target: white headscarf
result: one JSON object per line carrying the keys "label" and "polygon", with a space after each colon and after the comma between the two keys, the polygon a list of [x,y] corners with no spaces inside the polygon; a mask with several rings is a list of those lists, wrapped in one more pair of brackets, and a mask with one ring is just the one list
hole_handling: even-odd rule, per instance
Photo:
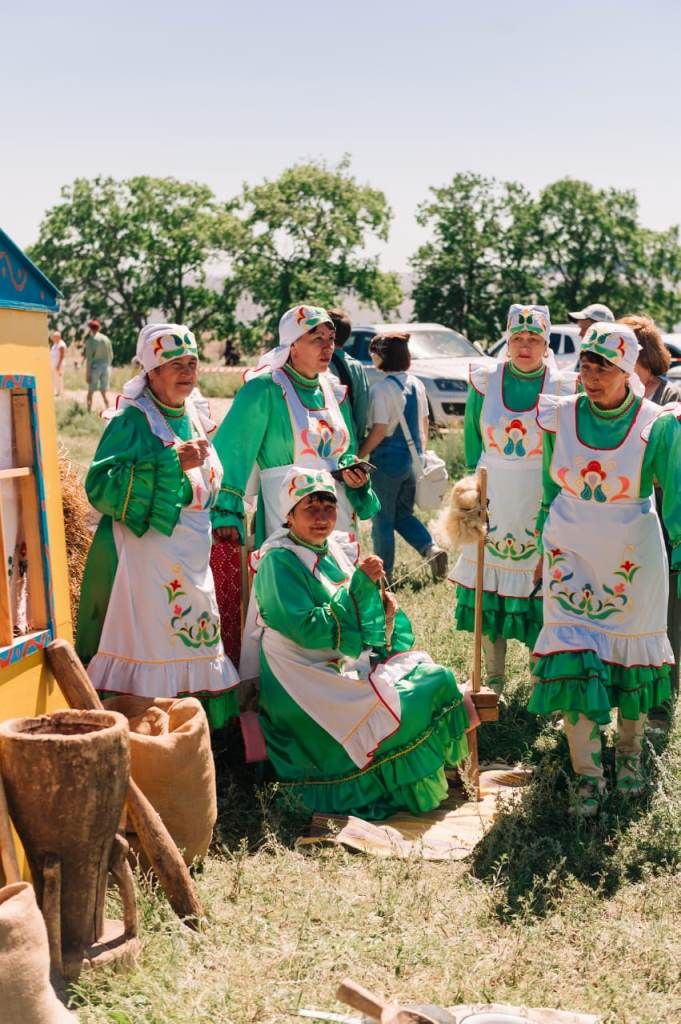
{"label": "white headscarf", "polygon": [[134,399],[141,395],[148,383],[147,375],[150,370],[161,366],[174,359],[189,355],[198,357],[198,348],[194,335],[185,325],[175,324],[146,324],[139,333],[136,352],[136,360],[142,368],[141,372],[124,385],[122,393],[125,398]]}
{"label": "white headscarf", "polygon": [[282,520],[285,521],[288,514],[303,498],[310,494],[320,492],[329,494],[336,498],[337,493],[334,479],[327,470],[320,470],[291,466],[282,483],[279,498],[279,508]]}
{"label": "white headscarf", "polygon": [[330,323],[333,327],[333,322],[327,311],[322,308],[304,304],[290,308],[281,318],[279,324],[279,345],[264,354],[255,368],[249,369],[244,373],[244,381],[249,381],[267,369],[275,369],[283,367],[288,360],[292,344],[306,333],[322,323]]}
{"label": "white headscarf", "polygon": [[543,337],[546,344],[546,351],[542,361],[550,367],[557,370],[557,364],[554,354],[549,345],[550,340],[551,326],[549,307],[544,305],[514,303],[509,307],[506,329],[504,333],[505,342],[498,354],[498,361],[509,360],[508,347],[508,341],[515,334],[525,331]]}

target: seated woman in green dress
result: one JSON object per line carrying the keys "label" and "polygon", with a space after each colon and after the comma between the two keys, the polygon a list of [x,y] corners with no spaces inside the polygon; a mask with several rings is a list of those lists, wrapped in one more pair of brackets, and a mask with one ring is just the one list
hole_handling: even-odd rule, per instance
{"label": "seated woman in green dress", "polygon": [[260,636],[261,716],[268,755],[283,786],[311,810],[381,819],[403,808],[415,813],[432,810],[448,795],[444,767],[458,765],[467,754],[468,715],[452,671],[434,663],[425,652],[414,650],[412,626],[389,592],[381,596],[382,561],[371,555],[354,568],[333,536],[337,513],[336,487],[329,472],[292,466],[281,487],[280,510],[283,527],[270,536],[254,558],[258,631],[248,637]]}
{"label": "seated woman in green dress", "polygon": [[143,370],[125,386],[115,414],[103,434],[85,482],[88,498],[101,517],[87,560],[79,607],[76,647],[96,688],[104,695],[119,693],[150,697],[196,696],[205,707],[211,726],[218,729],[239,710],[235,691],[238,675],[223,649],[212,574],[209,563],[212,540],[210,510],[220,490],[222,467],[209,439],[214,427],[192,395],[198,376],[198,354],[194,335],[182,324],[151,324],[141,329],[136,356]]}

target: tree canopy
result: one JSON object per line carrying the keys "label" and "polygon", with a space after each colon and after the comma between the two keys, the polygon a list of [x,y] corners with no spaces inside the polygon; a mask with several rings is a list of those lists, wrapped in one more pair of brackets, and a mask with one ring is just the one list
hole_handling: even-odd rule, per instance
{"label": "tree canopy", "polygon": [[236,298],[229,280],[217,290],[207,286],[209,264],[228,257],[239,228],[231,212],[218,204],[208,186],[171,179],[140,176],[119,182],[109,177],[78,180],[62,189],[61,201],[46,213],[37,242],[30,251],[31,258],[58,284],[65,296],[60,319],[66,330],[81,337],[85,321],[96,316],[112,339],[116,362],[128,362],[134,355],[138,331],[154,312],[170,322],[187,322],[196,333],[218,326],[223,329],[232,322]]}

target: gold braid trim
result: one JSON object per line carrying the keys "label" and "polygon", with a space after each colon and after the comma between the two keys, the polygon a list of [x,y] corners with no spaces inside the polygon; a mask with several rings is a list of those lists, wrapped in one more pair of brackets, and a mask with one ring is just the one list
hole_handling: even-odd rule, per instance
{"label": "gold braid trim", "polygon": [[121,515],[121,522],[125,522],[127,512],[134,480],[134,464],[130,470],[130,476],[126,494]]}

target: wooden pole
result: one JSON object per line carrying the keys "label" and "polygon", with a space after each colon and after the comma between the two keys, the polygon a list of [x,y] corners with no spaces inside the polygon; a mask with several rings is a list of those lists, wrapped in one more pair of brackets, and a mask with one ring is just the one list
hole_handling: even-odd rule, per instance
{"label": "wooden pole", "polygon": [[5,884],[9,885],[21,881],[21,877],[18,862],[16,856],[9,815],[2,778],[0,775],[0,861],[5,879]]}
{"label": "wooden pole", "polygon": [[481,686],[482,633],[483,611],[484,563],[487,516],[487,471],[485,467],[481,467],[478,472],[480,487],[480,503],[486,529],[480,532],[477,543],[477,554],[475,600],[474,637],[474,653],[472,683],[472,693],[479,693]]}
{"label": "wooden pole", "polygon": [[[127,811],[131,825],[138,837],[141,847],[155,872],[173,910],[190,928],[197,929],[200,920],[204,915],[187,868],[177,848],[160,817],[131,777],[127,795]],[[47,646],[47,655],[54,675],[70,707],[87,710],[104,709],[102,704],[85,670],[72,645],[63,639],[57,639]]]}

